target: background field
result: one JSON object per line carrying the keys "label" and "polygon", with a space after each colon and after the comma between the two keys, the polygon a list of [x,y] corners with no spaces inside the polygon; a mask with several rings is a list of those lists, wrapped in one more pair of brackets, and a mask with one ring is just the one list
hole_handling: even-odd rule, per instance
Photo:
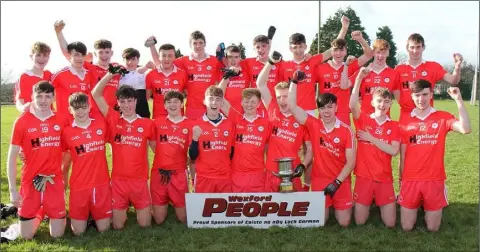
{"label": "background field", "polygon": [[[478,251],[479,167],[479,112],[478,107],[467,106],[472,122],[473,132],[469,135],[449,133],[447,144],[445,162],[447,169],[447,186],[450,206],[445,209],[442,227],[438,233],[428,233],[424,227],[423,213],[419,214],[416,230],[405,234],[399,226],[399,220],[397,220],[397,228],[388,231],[381,222],[378,208],[373,208],[371,217],[365,226],[357,227],[353,224],[347,229],[340,228],[335,222],[333,214],[325,227],[307,229],[285,228],[273,228],[266,230],[257,230],[249,228],[210,229],[198,230],[188,229],[176,220],[172,210],[164,225],[141,229],[136,224],[134,212],[130,210],[127,226],[123,231],[110,231],[100,234],[90,228],[82,237],[74,237],[68,225],[64,238],[56,240],[49,237],[47,222],[42,224],[34,240],[28,242],[17,240],[0,248],[6,251],[33,250],[64,251],[71,250],[106,251],[127,250],[204,251],[317,251],[353,251],[395,251],[399,250],[406,251]],[[9,197],[6,173],[6,159],[13,123],[18,113],[13,106],[1,106],[1,190],[0,201],[9,204]],[[436,101],[436,108],[458,115],[454,101]],[[392,119],[398,119],[398,107],[396,103],[392,109]],[[394,177],[398,178],[398,157],[394,159]],[[1,220],[2,227],[12,224],[16,219]],[[399,187],[395,182],[396,191]]]}

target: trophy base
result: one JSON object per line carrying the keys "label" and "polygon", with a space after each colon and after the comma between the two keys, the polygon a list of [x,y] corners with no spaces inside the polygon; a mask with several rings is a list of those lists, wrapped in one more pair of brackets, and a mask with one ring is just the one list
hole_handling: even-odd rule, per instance
{"label": "trophy base", "polygon": [[279,192],[282,193],[289,193],[294,192],[293,185],[280,185]]}

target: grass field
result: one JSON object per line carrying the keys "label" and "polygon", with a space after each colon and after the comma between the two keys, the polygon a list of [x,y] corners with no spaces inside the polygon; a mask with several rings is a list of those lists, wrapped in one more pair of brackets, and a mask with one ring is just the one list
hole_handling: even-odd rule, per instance
{"label": "grass field", "polygon": [[[399,251],[478,251],[479,247],[479,211],[479,108],[467,105],[472,123],[472,133],[467,136],[449,132],[445,160],[449,201],[450,205],[444,211],[444,217],[441,229],[436,233],[427,232],[424,224],[423,213],[419,214],[416,230],[408,233],[402,231],[397,217],[397,228],[390,230],[384,228],[380,220],[378,208],[373,208],[371,217],[365,226],[358,227],[353,224],[347,229],[341,228],[336,224],[333,214],[325,227],[304,229],[292,228],[273,228],[266,230],[257,230],[250,228],[206,229],[189,229],[176,221],[172,208],[164,225],[143,229],[137,227],[134,212],[130,210],[126,228],[122,231],[109,231],[100,235],[91,228],[81,237],[73,236],[68,223],[65,237],[55,240],[49,237],[47,223],[43,222],[33,241],[17,240],[7,245],[2,245],[2,251],[37,250],[60,251],[148,251],[282,251]],[[13,122],[18,114],[13,106],[1,106],[1,133],[2,137],[1,150],[1,202],[10,203],[6,173],[6,159]],[[436,108],[458,115],[454,101],[436,101]],[[398,156],[394,161],[394,178],[398,178]],[[392,111],[392,119],[398,119],[398,107],[396,103]],[[12,223],[16,220],[11,218],[1,221],[2,227]]]}

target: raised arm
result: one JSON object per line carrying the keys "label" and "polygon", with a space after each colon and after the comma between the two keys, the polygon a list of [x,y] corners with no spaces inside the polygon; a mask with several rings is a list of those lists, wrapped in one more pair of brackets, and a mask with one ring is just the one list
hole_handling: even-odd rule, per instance
{"label": "raised arm", "polygon": [[348,65],[349,64],[345,63],[344,66],[343,70],[341,74],[340,85],[339,85],[341,90],[342,89],[344,90],[349,88],[349,86]]}
{"label": "raised arm", "polygon": [[272,99],[272,97],[269,89],[267,84],[268,82],[270,70],[271,70],[272,66],[280,62],[281,61],[282,55],[276,51],[274,51],[271,57],[260,72],[257,79],[256,84],[261,94],[262,100],[262,101],[267,109],[268,108]]}
{"label": "raised arm", "polygon": [[350,107],[353,118],[354,119],[358,119],[360,116],[360,112],[361,112],[359,104],[359,94],[361,83],[364,77],[368,75],[368,74],[371,70],[367,67],[362,67],[359,71],[357,77],[356,77],[354,86],[350,97],[349,106]]}
{"label": "raised arm", "polygon": [[461,54],[457,53],[453,54],[455,66],[453,71],[451,74],[447,72],[444,76],[443,79],[444,80],[455,86],[456,84],[457,86],[459,82],[461,77],[461,65],[463,61],[463,57]]}
{"label": "raised arm", "polygon": [[[347,33],[349,27],[349,23],[350,21],[348,17],[344,16],[343,15],[341,19],[342,27],[337,37],[337,39],[344,39]],[[328,50],[322,53],[322,57],[324,61],[332,57],[332,48],[329,48]]]}
{"label": "raised arm", "polygon": [[10,194],[10,200],[12,204],[18,208],[19,206],[20,208],[21,198],[17,189],[17,179],[16,181],[17,173],[17,158],[20,148],[20,146],[11,144],[8,151],[7,166],[7,171],[8,183]]}
{"label": "raised arm", "polygon": [[153,69],[157,66],[154,65],[156,64],[151,61],[148,61],[146,65],[142,66],[137,68],[136,71],[141,74],[145,74],[149,69]]}
{"label": "raised arm", "polygon": [[302,72],[297,70],[293,75],[290,84],[288,95],[288,106],[290,110],[297,122],[303,125],[305,124],[307,119],[308,115],[302,108],[298,106],[296,101],[297,99],[297,83],[305,78],[305,73]]}
{"label": "raised arm", "polygon": [[111,72],[107,72],[103,78],[99,81],[92,91],[92,96],[98,107],[103,116],[106,118],[109,107],[103,95],[105,87],[114,76]]}
{"label": "raised arm", "polygon": [[56,34],[58,42],[59,42],[60,48],[64,57],[68,60],[70,59],[70,55],[67,48],[68,44],[62,32],[65,26],[65,24],[63,20],[59,20],[55,22],[54,27]]}
{"label": "raised arm", "polygon": [[453,123],[452,128],[453,131],[464,134],[468,134],[471,133],[471,124],[469,116],[464,104],[460,91],[458,87],[450,87],[447,91],[449,94],[455,101],[456,102],[459,114],[459,119]]}
{"label": "raised arm", "polygon": [[374,53],[370,46],[369,46],[367,42],[363,37],[362,32],[358,31],[353,31],[351,35],[353,40],[357,41],[362,47],[363,51],[363,54],[358,58],[358,62],[359,66],[362,66],[368,62],[374,55]]}
{"label": "raised arm", "polygon": [[150,36],[145,42],[145,46],[150,49],[150,50],[152,57],[153,60],[156,66],[160,66],[161,64],[159,57],[159,54],[157,50],[155,45],[157,42],[155,37],[154,36]]}
{"label": "raised arm", "polygon": [[[227,86],[231,77],[238,76],[240,73],[240,69],[235,67],[230,67],[229,69],[223,72],[223,76],[222,79],[218,85],[217,83],[217,87],[221,88],[225,95],[227,87]],[[225,115],[229,115],[229,110],[230,112],[231,105],[227,99],[224,99],[223,101],[223,105],[221,108]]]}

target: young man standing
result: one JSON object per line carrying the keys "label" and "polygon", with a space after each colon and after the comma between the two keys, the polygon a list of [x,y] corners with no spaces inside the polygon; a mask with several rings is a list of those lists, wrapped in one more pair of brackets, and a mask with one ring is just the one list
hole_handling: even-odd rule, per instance
{"label": "young man standing", "polygon": [[356,40],[362,47],[364,53],[358,59],[354,59],[354,57],[349,56],[346,61],[344,61],[347,54],[347,42],[343,39],[336,39],[331,43],[332,49],[332,59],[318,66],[315,73],[318,84],[318,94],[329,92],[333,94],[337,97],[338,106],[338,110],[336,115],[338,119],[348,125],[351,125],[350,118],[350,110],[348,105],[351,87],[348,84],[348,78],[373,57],[373,52],[360,31],[354,31],[352,34],[352,39]]}
{"label": "young man standing", "polygon": [[400,123],[401,145],[400,172],[401,186],[398,202],[401,207],[401,224],[404,231],[411,231],[415,226],[418,208],[422,205],[425,211],[425,221],[428,230],[434,232],[439,230],[442,219],[442,209],[448,205],[447,196],[445,167],[444,163],[446,136],[450,131],[466,134],[471,132],[470,120],[458,87],[449,87],[448,92],[458,106],[459,120],[446,111],[438,111],[431,106],[430,102],[433,97],[433,84],[426,80],[418,80],[411,84],[411,97],[416,107],[408,117],[404,117]]}
{"label": "young man standing", "polygon": [[183,94],[177,91],[169,91],[165,93],[164,104],[164,108],[169,115],[156,117],[154,121],[156,132],[156,144],[154,162],[151,170],[150,189],[152,199],[153,215],[156,224],[161,224],[167,216],[169,202],[173,205],[177,217],[182,223],[186,223],[185,195],[188,191],[187,155],[189,145],[191,141],[191,123],[187,118],[182,116],[183,102],[184,98]]}
{"label": "young man standing", "polygon": [[32,99],[33,86],[41,80],[50,81],[52,74],[49,70],[45,70],[45,65],[46,66],[49,60],[51,49],[47,44],[41,42],[37,42],[33,44],[31,49],[30,58],[32,59],[33,65],[30,69],[21,74],[18,80],[15,85],[15,101],[16,107],[18,111],[23,112],[28,109]]}
{"label": "young man standing", "polygon": [[[29,110],[20,115],[14,123],[11,142],[8,153],[7,166],[7,172],[11,203],[17,208],[20,222],[20,233],[22,237],[29,240],[33,238],[43,218],[43,214],[39,213],[43,210],[50,219],[50,235],[55,238],[63,236],[66,223],[65,219],[66,211],[65,206],[64,189],[61,166],[62,158],[61,136],[64,126],[63,118],[53,113],[51,109],[54,99],[54,87],[46,81],[41,81],[33,86],[32,103]],[[17,190],[16,182],[17,170],[17,158],[20,148],[23,150],[25,158],[22,168],[20,194]]]}
{"label": "young man standing", "polygon": [[159,51],[159,64],[157,68],[149,72],[146,76],[147,97],[149,98],[153,96],[153,119],[162,116],[166,116],[168,113],[165,107],[164,97],[167,92],[172,91],[183,93],[185,86],[188,81],[188,77],[185,71],[182,70],[173,64],[175,59],[175,47],[170,44],[165,44],[160,46]]}
{"label": "young man standing", "polygon": [[356,176],[354,192],[355,210],[355,221],[357,225],[365,224],[369,216],[370,207],[374,199],[375,204],[380,207],[381,218],[386,227],[391,228],[395,227],[396,219],[396,213],[395,194],[393,184],[392,167],[391,162],[393,157],[399,153],[400,145],[400,138],[398,122],[391,120],[386,113],[391,106],[393,96],[388,89],[382,87],[378,88],[373,92],[371,104],[374,107],[375,113],[368,114],[360,110],[358,98],[359,97],[360,85],[363,79],[369,72],[370,68],[362,68],[357,77],[354,86],[350,99],[350,107],[357,132],[358,142],[356,165],[354,171]]}
{"label": "young man standing", "polygon": [[[278,172],[278,165],[274,160],[286,157],[294,157],[295,159],[292,164],[294,168],[301,163],[307,168],[312,160],[312,152],[310,139],[306,128],[298,123],[293,116],[288,106],[289,84],[285,82],[278,83],[275,87],[276,100],[273,100],[267,85],[270,70],[276,64],[281,61],[281,55],[277,52],[273,52],[274,59],[270,59],[258,76],[257,82],[257,86],[261,94],[261,98],[263,103],[267,109],[268,114],[268,118],[271,124],[271,134],[269,140],[266,162],[266,168],[267,172],[266,176],[265,189],[268,192],[278,192],[281,179],[273,175],[272,172]],[[300,178],[293,178],[294,191],[304,191]],[[304,144],[304,158],[302,163],[300,159],[299,152]],[[309,176],[308,167],[305,176]],[[305,181],[310,181],[309,177],[305,177]]]}
{"label": "young man standing", "polygon": [[319,110],[320,120],[306,113],[307,112],[297,105],[296,100],[297,83],[301,83],[301,72],[297,71],[293,75],[289,90],[288,99],[288,105],[292,114],[299,123],[307,128],[310,135],[311,139],[315,139],[312,144],[314,159],[311,175],[311,187],[312,191],[324,191],[327,196],[326,198],[325,221],[328,219],[330,206],[335,207],[335,215],[338,222],[342,227],[347,227],[350,223],[353,204],[350,175],[355,165],[355,148],[354,137],[351,128],[342,122],[335,116],[337,108],[337,98],[332,93],[325,93],[318,96],[317,101],[317,106]]}
{"label": "young man standing", "polygon": [[[395,97],[399,103],[401,111],[400,116],[400,121],[404,118],[409,117],[411,112],[415,107],[415,105],[411,98],[410,85],[415,81],[421,79],[427,80],[434,85],[439,81],[443,80],[455,86],[459,83],[461,76],[461,65],[463,61],[462,54],[456,53],[453,55],[455,67],[452,73],[447,73],[439,63],[432,61],[425,61],[422,56],[425,49],[425,39],[419,34],[415,33],[410,35],[407,41],[408,61],[404,64],[400,64],[396,66],[395,71],[399,73],[398,89],[400,90],[399,97]],[[430,105],[433,106],[433,98]]]}
{"label": "young man standing", "polygon": [[232,192],[231,169],[231,161],[233,154],[233,133],[234,126],[231,120],[226,118],[220,111],[223,105],[223,90],[214,86],[210,86],[205,93],[204,103],[207,111],[202,117],[192,122],[192,141],[190,145],[189,152],[190,159],[194,162],[195,168],[191,170],[194,180],[194,189],[196,193],[225,193]]}
{"label": "young man standing", "polygon": [[136,114],[136,97],[135,90],[131,87],[127,85],[120,87],[117,91],[117,100],[121,115],[107,104],[103,96],[104,88],[116,73],[108,72],[100,81],[92,91],[92,95],[101,113],[106,119],[109,132],[109,141],[112,147],[112,160],[113,158],[111,189],[112,187],[113,213],[112,219],[114,229],[123,229],[127,216],[127,211],[131,202],[136,211],[138,224],[142,227],[150,226],[151,222],[151,201],[148,186],[148,174],[149,166],[147,158],[148,148],[149,144],[152,148],[155,138],[155,130],[153,122],[147,118],[143,118]]}
{"label": "young man standing", "polygon": [[[281,66],[280,75],[280,81],[289,82],[292,77],[294,72],[298,70],[304,72],[307,76],[303,79],[298,91],[298,96],[302,98],[299,101],[299,106],[303,109],[307,111],[310,115],[315,116],[316,107],[315,102],[316,77],[315,70],[318,65],[332,56],[332,49],[330,49],[325,52],[318,54],[307,60],[305,59],[307,46],[305,36],[299,33],[295,33],[289,37],[290,50],[293,56],[293,60],[283,62]],[[346,16],[342,16],[341,23],[342,23],[342,27],[337,39],[344,39],[349,26],[349,20]]]}
{"label": "young man standing", "polygon": [[62,139],[63,148],[69,151],[72,158],[72,173],[70,177],[69,215],[71,219],[71,227],[74,234],[79,235],[86,231],[89,214],[91,214],[96,223],[97,231],[103,232],[109,229],[111,223],[112,209],[112,197],[111,193],[109,172],[106,158],[105,145],[108,140],[108,132],[106,123],[104,118],[91,118],[89,115],[90,108],[88,96],[84,93],[78,92],[72,94],[69,98],[69,110],[72,114],[74,118],[74,122],[64,128]]}

